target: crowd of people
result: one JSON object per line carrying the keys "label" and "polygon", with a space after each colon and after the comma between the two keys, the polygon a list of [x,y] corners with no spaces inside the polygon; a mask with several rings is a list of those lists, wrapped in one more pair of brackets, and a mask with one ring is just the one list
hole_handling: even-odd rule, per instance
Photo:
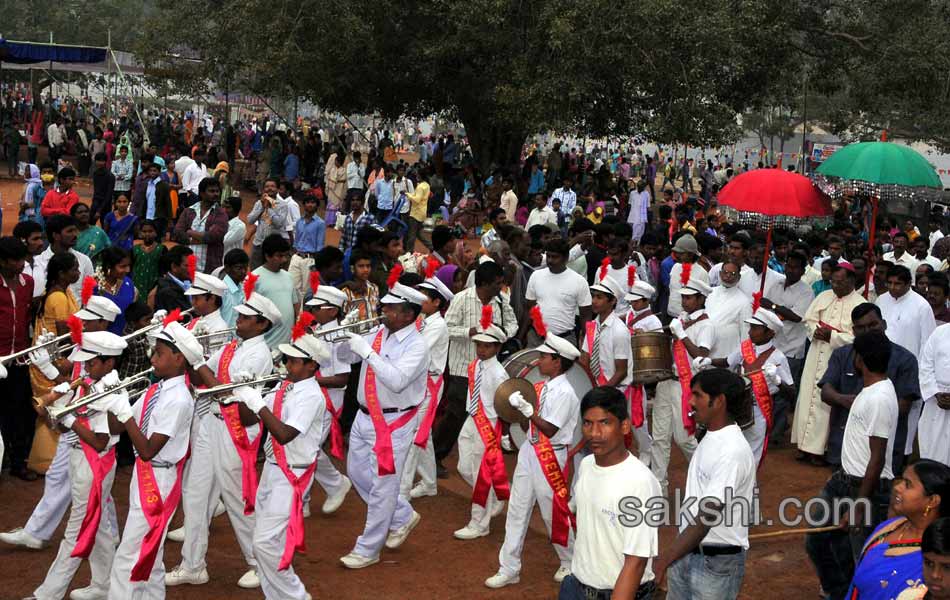
{"label": "crowd of people", "polygon": [[[164,597],[165,586],[208,583],[209,520],[226,511],[248,569],[236,584],[282,600],[310,598],[291,560],[301,546],[313,480],[327,492],[322,512],[335,513],[354,486],[367,507],[365,527],[341,565],[365,569],[405,542],[422,518],[412,503],[439,493],[438,481],[454,469],[472,489],[472,504],[453,537],[478,544],[495,522],[505,530],[497,571],[484,581],[489,589],[519,584],[524,539],[536,504],[555,550],[560,598],[650,598],[663,580],[670,599],[737,597],[743,581],[750,526],[734,500],[752,501],[758,474],[770,468],[768,450],[794,444],[803,463],[833,472],[819,497],[867,501],[857,519],[826,513],[814,525],[842,525],[807,535],[806,548],[826,598],[950,597],[941,580],[948,556],[950,382],[947,378],[950,219],[934,212],[926,232],[882,218],[870,245],[868,199],[842,199],[827,231],[776,230],[768,247],[764,230],[730,220],[717,204],[717,192],[733,175],[732,164],[696,166],[620,144],[587,155],[565,144],[527,145],[521,163],[483,175],[454,134],[393,138],[384,131],[364,157],[351,138],[262,122],[226,125],[188,115],[160,114],[91,134],[107,144],[90,152],[88,165],[57,149],[58,114],[51,123],[49,162],[28,155],[19,223],[0,243],[0,338],[0,366],[9,394],[0,422],[10,474],[28,481],[45,472],[44,492],[26,525],[0,535],[0,541],[28,548],[43,548],[69,512],[59,551],[33,598],[64,598],[82,559],[90,560],[91,585],[71,591],[70,598]],[[625,501],[670,498],[669,465],[674,441],[687,462],[685,498],[704,498],[703,513],[737,517],[707,525],[696,506],[680,517],[675,541],[660,548],[657,523],[633,519],[636,508]],[[646,338],[671,358],[665,378],[645,385],[636,348]],[[496,392],[510,381],[509,358],[529,349],[535,384],[496,400]],[[128,517],[120,527],[110,498],[116,469],[133,465]],[[165,572],[161,553],[166,542],[182,542],[182,563]],[[92,194],[81,199],[75,178],[89,174]],[[237,174],[240,159],[259,166],[253,179]],[[185,526],[166,531],[180,500]],[[417,149],[418,161],[394,150]],[[514,471],[503,461],[516,452]]]}

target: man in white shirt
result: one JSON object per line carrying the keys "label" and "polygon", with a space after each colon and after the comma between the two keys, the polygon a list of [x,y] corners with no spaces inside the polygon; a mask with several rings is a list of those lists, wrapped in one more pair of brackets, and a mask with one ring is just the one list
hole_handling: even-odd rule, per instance
{"label": "man in white shirt", "polygon": [[[887,278],[888,292],[878,296],[876,303],[881,310],[884,320],[888,323],[887,338],[911,352],[918,361],[922,350],[927,340],[936,328],[936,323],[932,309],[926,299],[911,290],[911,272],[902,265],[896,265],[889,269]],[[904,454],[912,454],[917,427],[922,407],[922,400],[917,400],[913,404],[908,415],[908,423]]]}
{"label": "man in white shirt", "polygon": [[950,465],[950,393],[950,371],[947,367],[950,363],[950,327],[941,327],[937,328],[927,341],[921,353],[919,363],[919,376],[921,395],[925,400],[919,423],[919,445],[921,458],[931,459]]}
{"label": "man in white shirt", "polygon": [[563,183],[562,187],[555,190],[547,202],[548,207],[552,206],[554,200],[560,200],[560,213],[568,218],[572,215],[574,208],[577,204],[577,195],[573,189],[573,182],[572,177],[568,176],[563,179]]}
{"label": "man in white shirt", "polygon": [[522,564],[521,555],[531,516],[536,502],[561,565],[553,576],[558,584],[569,574],[573,553],[573,532],[571,528],[568,503],[569,479],[563,471],[568,465],[568,449],[576,443],[575,434],[579,417],[579,400],[565,373],[581,355],[575,346],[562,338],[548,333],[543,344],[536,348],[540,354],[538,369],[547,380],[534,385],[538,397],[537,409],[517,391],[508,398],[509,403],[528,420],[528,438],[519,449],[516,469],[512,477],[504,540],[499,556],[500,567],[497,573],[484,582],[487,587],[495,589],[518,583]]}
{"label": "man in white shirt", "polygon": [[[647,394],[646,385],[632,382],[633,360],[630,364],[631,374],[631,384],[625,392],[630,402],[629,407],[631,423],[640,461],[649,468],[652,462],[652,438],[650,434],[648,425]],[[657,316],[652,313],[649,302],[655,293],[655,288],[641,279],[636,281],[630,291],[626,294],[626,298],[630,305],[630,311],[625,317],[624,321],[633,336],[640,332],[662,331],[663,327],[662,323]]]}
{"label": "man in white shirt", "polygon": [[352,155],[352,160],[347,164],[346,171],[347,188],[349,193],[360,192],[364,189],[364,184],[365,166],[362,162],[360,151],[354,151]]}
{"label": "man in white shirt", "polygon": [[513,190],[514,183],[511,177],[507,176],[502,181],[502,186],[503,192],[501,196],[499,206],[506,214],[510,219],[514,219],[518,206],[518,200],[517,196]]}
{"label": "man in white shirt", "polygon": [[678,238],[672,250],[672,254],[676,262],[670,271],[669,288],[669,299],[666,313],[673,318],[679,317],[684,310],[680,299],[680,291],[687,281],[698,281],[708,286],[709,280],[709,274],[697,261],[699,254],[698,244],[692,234],[685,234]]}
{"label": "man in white shirt", "polygon": [[638,181],[635,189],[631,190],[628,198],[629,204],[629,211],[627,221],[633,228],[632,239],[638,244],[645,231],[650,207],[650,194],[645,181],[642,179]]}
{"label": "man in white shirt", "polygon": [[534,207],[529,214],[525,227],[526,231],[536,225],[545,225],[554,230],[558,230],[558,215],[547,203],[547,201],[541,193],[534,197]]}
{"label": "man in white shirt", "polygon": [[46,234],[50,245],[41,253],[35,257],[33,264],[34,292],[34,299],[45,294],[47,280],[46,273],[49,262],[53,255],[68,252],[72,253],[77,259],[79,266],[79,279],[69,286],[75,299],[81,299],[83,283],[86,277],[94,276],[94,268],[90,258],[74,249],[78,236],[78,228],[74,218],[67,215],[54,215],[46,219]]}
{"label": "man in white shirt", "polygon": [[649,598],[656,588],[650,562],[658,555],[658,527],[644,516],[650,505],[649,499],[661,496],[659,482],[649,469],[626,449],[624,442],[632,429],[624,395],[614,388],[600,387],[586,394],[581,403],[582,432],[591,454],[583,459],[575,477],[572,498],[577,518],[577,531],[570,574],[562,581],[559,600],[595,598]]}
{"label": "man in white shirt", "polygon": [[223,241],[223,255],[227,255],[230,250],[237,249],[243,250],[246,231],[246,225],[239,215],[242,207],[241,197],[233,197],[224,199],[223,205],[228,215],[228,229]]}
{"label": "man in white shirt", "polygon": [[207,167],[203,164],[206,158],[205,151],[199,147],[194,154],[194,162],[187,167],[182,176],[181,183],[181,193],[191,196],[185,206],[196,203],[199,199],[199,184],[205,178],[209,177],[209,173]]}
{"label": "man in white shirt", "polygon": [[[653,569],[657,580],[662,581],[668,569],[667,600],[691,600],[695,598],[737,599],[744,575],[746,554],[749,546],[748,529],[752,514],[753,493],[756,486],[756,464],[751,450],[735,420],[745,400],[745,384],[739,376],[724,369],[710,369],[693,376],[689,404],[697,423],[703,425],[706,431],[689,464],[684,497],[697,502],[680,514],[679,535],[654,562]],[[720,517],[719,523],[712,528],[700,518],[701,509],[704,515]]]}
{"label": "man in white shirt", "polygon": [[706,302],[706,308],[710,319],[717,325],[716,342],[710,352],[711,358],[726,358],[739,349],[740,342],[747,336],[748,328],[746,320],[752,316],[752,298],[739,288],[740,268],[732,262],[723,263],[720,273],[720,285],[714,288]]}
{"label": "man in white shirt", "polygon": [[[845,536],[849,539],[854,565],[858,562],[868,535],[887,515],[892,479],[892,447],[898,424],[898,401],[894,386],[886,374],[892,348],[883,332],[860,333],[854,340],[854,368],[862,374],[864,387],[851,406],[843,439],[841,469],[835,472],[821,491],[822,506],[839,506],[839,514],[830,514],[826,509],[819,512],[825,516],[813,515],[812,527],[840,524],[840,531],[810,534],[806,538],[806,550],[816,569],[822,587],[831,598],[843,598],[853,574],[838,555]],[[850,503],[834,502],[845,499],[867,501],[854,503],[854,521],[849,521]],[[870,514],[866,509],[866,504],[870,506]]]}
{"label": "man in white shirt", "polygon": [[918,237],[913,243],[914,257],[918,262],[918,266],[921,264],[929,264],[935,271],[940,270],[943,261],[931,255],[929,251],[928,241],[922,237]]}
{"label": "man in white shirt", "polygon": [[950,231],[950,218],[944,217],[934,217],[931,221],[931,226],[934,230],[929,234],[929,245],[928,249],[932,254],[936,242],[946,236]]}
{"label": "man in white shirt", "polygon": [[883,260],[893,264],[905,266],[913,276],[920,262],[907,250],[910,244],[907,234],[902,231],[898,231],[892,238],[893,251],[884,254]]}
{"label": "man in white shirt", "polygon": [[[553,239],[545,245],[547,267],[534,272],[529,279],[525,295],[528,310],[537,305],[550,332],[575,342],[575,315],[579,315],[581,331],[592,317],[590,289],[585,278],[573,271],[567,269],[567,263],[570,251],[567,242],[561,239]],[[524,319],[520,326],[519,337],[527,347],[528,328],[531,324],[530,319]]]}

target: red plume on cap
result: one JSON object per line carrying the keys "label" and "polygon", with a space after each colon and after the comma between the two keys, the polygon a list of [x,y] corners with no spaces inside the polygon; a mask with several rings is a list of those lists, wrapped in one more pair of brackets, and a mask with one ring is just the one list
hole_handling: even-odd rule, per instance
{"label": "red plume on cap", "polygon": [[310,313],[305,311],[301,313],[299,318],[291,330],[291,339],[294,341],[305,335],[310,325],[315,321],[315,317]]}
{"label": "red plume on cap", "polygon": [[685,285],[689,282],[693,265],[693,263],[682,263],[681,265],[682,269],[680,277],[680,284]]}
{"label": "red plume on cap", "polygon": [[93,296],[94,290],[97,285],[95,278],[91,276],[88,276],[83,279],[81,294],[81,303],[84,307],[88,303],[89,299]]}
{"label": "red plume on cap", "polygon": [[246,277],[243,286],[245,298],[245,301],[249,300],[251,296],[255,289],[256,283],[258,279],[258,276],[252,273],[248,273]]}
{"label": "red plume on cap", "polygon": [[609,257],[605,257],[601,262],[601,265],[599,271],[598,280],[601,281],[607,276],[608,267],[609,267],[611,260]]}
{"label": "red plume on cap", "polygon": [[493,317],[493,310],[490,304],[482,305],[480,321],[479,324],[482,329],[486,330],[492,325]]}
{"label": "red plume on cap", "polygon": [[401,276],[403,272],[403,267],[401,263],[397,262],[390,271],[386,281],[387,288],[392,289],[396,284]]}
{"label": "red plume on cap", "polygon": [[309,277],[309,286],[313,294],[316,295],[320,285],[320,273],[316,270],[311,270]]}
{"label": "red plume on cap", "polygon": [[192,254],[186,257],[186,261],[188,273],[189,281],[194,282],[195,280],[195,275],[197,267],[197,255]]}
{"label": "red plume on cap", "polygon": [[629,265],[627,269],[627,282],[628,288],[632,288],[636,282],[636,277],[637,267],[634,265]]}
{"label": "red plume on cap", "polygon": [[547,336],[547,330],[543,318],[540,307],[536,305],[530,310],[530,317],[536,333],[543,339]]}
{"label": "red plume on cap", "polygon": [[753,301],[752,308],[753,314],[760,308],[763,295],[761,292],[755,292],[752,296]]}
{"label": "red plume on cap", "polygon": [[177,322],[181,320],[182,317],[180,308],[176,308],[167,314],[163,320],[163,326],[166,326],[173,322]]}
{"label": "red plume on cap", "polygon": [[437,269],[439,268],[440,264],[437,259],[430,255],[427,258],[426,264],[424,272],[426,280],[434,276]]}
{"label": "red plume on cap", "polygon": [[67,324],[69,328],[71,340],[75,345],[81,345],[82,341],[83,325],[82,320],[74,314],[67,319]]}

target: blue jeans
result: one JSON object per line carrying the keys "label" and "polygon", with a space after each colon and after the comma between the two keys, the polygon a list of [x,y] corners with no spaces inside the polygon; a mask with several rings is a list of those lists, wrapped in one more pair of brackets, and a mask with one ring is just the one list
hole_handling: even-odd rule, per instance
{"label": "blue jeans", "polygon": [[689,554],[672,564],[667,571],[668,587],[667,600],[733,600],[738,597],[744,575],[745,568],[746,550],[736,554],[711,556],[694,553]]}
{"label": "blue jeans", "polygon": [[[563,580],[559,591],[558,600],[610,600],[612,594],[612,590],[596,590],[584,586],[572,573]],[[655,582],[651,581],[640,585],[635,595],[634,600],[652,600],[655,589]]]}

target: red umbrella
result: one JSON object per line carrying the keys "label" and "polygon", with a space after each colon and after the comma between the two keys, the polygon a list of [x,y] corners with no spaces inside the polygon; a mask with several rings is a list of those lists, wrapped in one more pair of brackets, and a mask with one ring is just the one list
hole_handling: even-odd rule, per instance
{"label": "red umbrella", "polygon": [[799,174],[779,169],[757,169],[739,175],[726,184],[718,195],[719,204],[737,211],[738,222],[750,223],[768,228],[760,289],[753,302],[756,309],[764,291],[766,271],[768,265],[773,227],[777,224],[781,226],[800,227],[804,225],[813,225],[816,217],[830,217],[833,213],[830,198],[815,187],[810,179]]}

